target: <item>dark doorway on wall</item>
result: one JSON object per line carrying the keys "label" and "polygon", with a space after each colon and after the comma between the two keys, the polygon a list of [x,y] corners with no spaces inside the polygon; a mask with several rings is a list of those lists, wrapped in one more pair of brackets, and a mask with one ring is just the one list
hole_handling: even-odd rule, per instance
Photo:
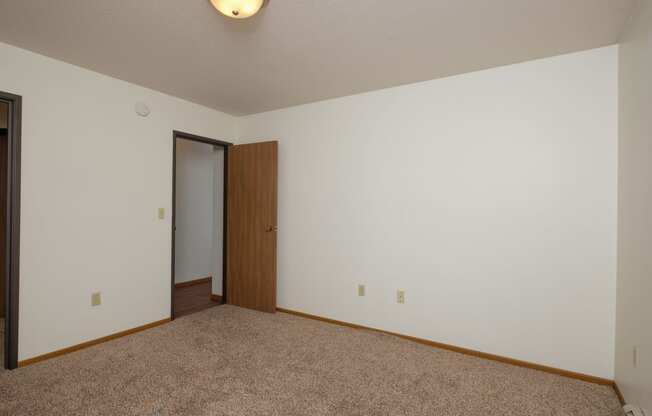
{"label": "dark doorway on wall", "polygon": [[0,231],[2,236],[0,240],[0,341],[0,349],[3,359],[2,368],[13,369],[17,367],[18,357],[18,305],[20,209],[20,158],[21,116],[21,97],[8,93],[0,92]]}
{"label": "dark doorway on wall", "polygon": [[226,302],[226,258],[227,252],[226,241],[228,152],[231,143],[181,132],[173,131],[173,190],[172,213],[172,250],[171,315],[172,319],[218,305]]}

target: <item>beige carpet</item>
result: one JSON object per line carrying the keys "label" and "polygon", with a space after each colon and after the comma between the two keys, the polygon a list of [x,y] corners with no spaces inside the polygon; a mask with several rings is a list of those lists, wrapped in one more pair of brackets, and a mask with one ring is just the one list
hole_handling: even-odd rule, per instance
{"label": "beige carpet", "polygon": [[231,415],[235,416],[350,415],[507,416],[511,415],[608,416],[623,415],[613,389],[544,373],[436,349],[387,335],[351,329],[282,314],[271,315],[228,306],[220,306],[181,318],[164,326],[22,369],[0,373],[0,415]]}

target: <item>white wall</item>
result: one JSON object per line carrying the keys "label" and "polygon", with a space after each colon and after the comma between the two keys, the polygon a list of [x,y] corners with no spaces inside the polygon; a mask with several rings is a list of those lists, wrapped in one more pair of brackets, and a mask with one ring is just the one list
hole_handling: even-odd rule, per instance
{"label": "white wall", "polygon": [[223,215],[224,211],[224,149],[221,147],[216,147],[213,154],[214,162],[214,174],[213,185],[214,189],[213,218],[212,255],[212,294],[222,295],[223,271],[223,231],[224,219]]}
{"label": "white wall", "polygon": [[[162,207],[170,214],[172,195],[172,129],[227,140],[235,135],[235,121],[233,117],[207,108],[0,43],[0,90],[23,96],[22,166],[19,360],[24,359],[169,317],[170,311],[170,282],[171,224],[169,214],[163,221],[157,218],[157,208]],[[152,112],[148,118],[137,117],[134,111],[135,101],[144,101],[150,105]],[[104,305],[91,309],[89,298],[94,291],[102,291]]]}
{"label": "white wall", "polygon": [[[609,47],[251,116],[239,120],[240,136],[248,140],[280,138],[279,194],[279,306],[604,377],[613,377],[615,296],[616,210],[617,47]],[[23,95],[23,119],[20,344],[21,360],[170,316],[170,217],[158,221],[157,208],[171,209],[172,129],[233,141],[237,120],[231,116],[0,43],[0,90]],[[147,101],[153,112],[147,119],[135,116],[133,106],[136,101]],[[102,290],[103,306],[90,308],[90,293]],[[407,304],[395,304],[395,289],[406,289]],[[355,296],[358,282],[368,284],[366,298]]]}
{"label": "white wall", "polygon": [[[250,116],[239,120],[242,141],[280,138],[278,306],[611,379],[614,374],[617,142],[617,47],[608,47]],[[395,303],[395,290],[406,290],[406,305]],[[361,299],[355,294],[358,282],[367,284],[367,296]]]}
{"label": "white wall", "polygon": [[[641,1],[633,22],[623,37],[620,49],[620,131],[619,154],[619,226],[616,361],[616,380],[627,401],[644,406],[648,414],[652,414],[652,212],[652,197],[650,181],[652,176],[652,5],[649,1]],[[634,368],[633,353],[634,347],[639,347],[639,364]]]}
{"label": "white wall", "polygon": [[175,213],[176,217],[175,264],[175,282],[180,283],[212,276],[213,266],[214,212],[215,193],[214,184],[216,171],[216,158],[212,145],[178,138],[176,150],[176,200]]}

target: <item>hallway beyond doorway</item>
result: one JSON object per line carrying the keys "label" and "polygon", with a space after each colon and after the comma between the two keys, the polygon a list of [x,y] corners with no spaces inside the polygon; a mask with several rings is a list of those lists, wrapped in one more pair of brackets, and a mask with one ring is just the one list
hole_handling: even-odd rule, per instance
{"label": "hallway beyond doorway", "polygon": [[203,310],[212,307],[217,306],[221,304],[221,296],[212,295],[211,290],[211,278],[206,279],[202,279],[199,283],[181,286],[176,286],[174,294],[174,306],[176,318]]}

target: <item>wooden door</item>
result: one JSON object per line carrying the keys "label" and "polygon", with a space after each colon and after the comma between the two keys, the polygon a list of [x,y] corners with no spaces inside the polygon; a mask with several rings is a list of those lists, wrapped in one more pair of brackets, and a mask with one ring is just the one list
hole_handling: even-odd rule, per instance
{"label": "wooden door", "polygon": [[227,280],[226,285],[227,303],[243,307],[271,313],[276,312],[277,226],[277,171],[278,141],[266,142],[231,146],[228,151],[227,204]]}

